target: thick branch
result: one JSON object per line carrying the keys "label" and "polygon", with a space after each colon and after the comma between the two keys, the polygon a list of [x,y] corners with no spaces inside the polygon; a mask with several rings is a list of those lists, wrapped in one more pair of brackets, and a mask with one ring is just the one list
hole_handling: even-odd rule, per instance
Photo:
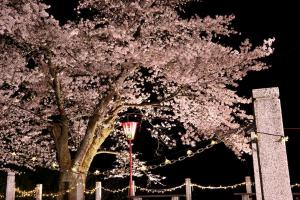
{"label": "thick branch", "polygon": [[58,109],[61,115],[65,115],[63,104],[63,102],[61,92],[60,82],[59,81],[56,74],[54,76],[53,84],[53,88],[55,93],[56,103],[58,107]]}
{"label": "thick branch", "polygon": [[163,102],[159,101],[161,102],[146,102],[139,104],[124,104],[125,107],[164,107],[160,104]]}
{"label": "thick branch", "polygon": [[57,73],[54,68],[51,67],[51,64],[48,65],[50,73],[53,79],[52,86],[55,94],[56,104],[59,112],[62,119],[59,123],[54,123],[52,131],[57,151],[57,155],[59,163],[61,167],[61,168],[65,170],[70,168],[72,163],[71,162],[71,156],[68,145],[69,135],[69,126],[68,119],[64,110],[64,106],[63,99],[61,92],[61,86],[59,80],[57,76]]}
{"label": "thick branch", "polygon": [[67,170],[71,168],[71,156],[68,147],[68,128],[66,125],[66,124],[61,125],[60,123],[55,123],[52,128],[52,135],[54,139],[57,153],[57,159],[61,170]]}
{"label": "thick branch", "polygon": [[[101,126],[94,126],[95,130],[92,131],[95,133],[88,132],[85,138],[85,142],[89,142],[90,143],[85,143],[85,146],[82,144],[81,148],[85,147],[85,149],[82,149],[81,154],[77,154],[75,160],[75,165],[79,166],[79,170],[84,172],[84,171],[88,170],[89,167],[94,157],[97,153],[97,151],[101,145],[113,130],[114,128],[114,122],[118,115],[117,115],[120,110],[121,108],[122,110],[122,105],[117,105],[116,104],[115,109],[114,108],[107,119],[103,119],[103,115],[98,119],[102,121],[103,125]],[[91,137],[93,138],[87,138],[87,136]]]}
{"label": "thick branch", "polygon": [[99,151],[95,154],[106,154],[119,155],[119,153],[118,152],[108,151]]}
{"label": "thick branch", "polygon": [[[109,130],[112,128],[100,128],[100,132],[106,133],[101,136],[103,137],[96,136],[95,132],[99,122],[103,122],[107,124],[112,124],[111,120],[115,120],[117,113],[114,111],[121,109],[121,105],[116,105],[115,109],[112,112],[114,113],[109,113],[108,106],[109,102],[114,101],[118,93],[119,88],[123,85],[123,83],[126,79],[139,65],[135,63],[128,62],[123,65],[123,70],[115,82],[114,86],[111,87],[111,90],[105,98],[99,101],[95,108],[94,113],[90,118],[87,129],[86,134],[77,153],[75,157],[74,164],[78,166],[86,165],[91,162],[91,155],[95,155],[97,150],[112,130]],[[112,116],[108,119],[104,119],[106,114],[110,114]],[[93,153],[90,153],[91,149],[93,149]],[[82,167],[85,168],[87,167]]]}
{"label": "thick branch", "polygon": [[94,139],[96,129],[99,122],[105,113],[105,111],[109,102],[113,97],[114,92],[112,92],[109,94],[97,105],[93,115],[90,118],[88,124],[86,133],[84,138],[79,148],[75,157],[75,165],[81,165],[90,146],[93,141],[93,137]]}
{"label": "thick branch", "polygon": [[117,119],[117,114],[122,107],[123,106],[117,106],[117,107],[112,114],[108,119],[104,120],[105,122],[104,126],[100,127],[98,127],[92,142],[87,150],[87,153],[86,153],[79,169],[79,170],[84,172],[87,171],[95,155],[96,155],[99,148],[103,143],[109,135],[114,129],[114,124],[116,117]]}

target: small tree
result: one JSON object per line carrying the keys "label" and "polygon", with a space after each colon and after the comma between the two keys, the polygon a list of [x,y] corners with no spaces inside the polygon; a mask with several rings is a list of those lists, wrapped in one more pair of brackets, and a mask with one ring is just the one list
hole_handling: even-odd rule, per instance
{"label": "small tree", "polygon": [[[91,9],[94,14],[88,19],[82,19],[62,25],[47,13],[48,6],[36,0],[2,0],[0,12],[0,71],[0,114],[0,160],[3,168],[10,168],[15,165],[33,169],[38,166],[51,168],[56,162],[61,172],[60,189],[64,189],[63,182],[68,180],[70,188],[78,181],[84,181],[92,161],[99,150],[103,150],[103,142],[109,138],[115,140],[107,150],[122,151],[127,145],[125,136],[120,131],[119,121],[129,108],[137,110],[143,114],[145,120],[159,120],[152,132],[152,137],[158,138],[171,148],[181,141],[174,139],[181,133],[161,132],[161,128],[170,129],[175,125],[181,125],[185,130],[180,136],[182,144],[196,146],[200,140],[205,140],[215,137],[221,140],[238,155],[249,150],[246,144],[241,122],[246,122],[251,118],[238,105],[249,103],[248,99],[236,95],[237,81],[242,79],[249,71],[258,71],[267,67],[262,59],[272,53],[271,39],[264,41],[263,46],[252,47],[248,40],[243,41],[238,49],[222,44],[218,38],[232,37],[238,33],[229,27],[234,16],[221,16],[201,18],[195,16],[189,19],[182,19],[177,11],[180,6],[180,0],[114,0],[110,1],[96,0],[82,1],[78,7],[79,11]],[[70,199],[74,198],[70,192]]]}

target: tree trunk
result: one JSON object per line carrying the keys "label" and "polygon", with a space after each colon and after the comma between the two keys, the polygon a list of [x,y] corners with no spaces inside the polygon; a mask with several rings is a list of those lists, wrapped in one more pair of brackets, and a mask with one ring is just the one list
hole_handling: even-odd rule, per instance
{"label": "tree trunk", "polygon": [[66,122],[66,118],[62,122],[58,123],[54,123],[52,127],[52,135],[55,142],[57,154],[57,160],[59,165],[60,173],[58,188],[58,192],[59,196],[57,196],[57,200],[62,200],[67,199],[72,200],[76,200],[75,189],[77,182],[78,176],[72,170],[72,161],[70,152],[68,146],[68,127]]}
{"label": "tree trunk", "polygon": [[60,194],[57,198],[57,200],[83,200],[84,198],[85,184],[86,178],[86,174],[77,172],[73,172],[72,170],[69,170],[65,172],[61,172],[59,180],[59,194]]}

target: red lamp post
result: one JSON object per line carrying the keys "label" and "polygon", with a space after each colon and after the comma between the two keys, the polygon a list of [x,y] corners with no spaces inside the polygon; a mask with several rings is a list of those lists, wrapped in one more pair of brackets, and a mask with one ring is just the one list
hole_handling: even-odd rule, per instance
{"label": "red lamp post", "polygon": [[138,122],[123,122],[122,125],[123,128],[128,140],[129,144],[130,162],[130,174],[129,191],[129,197],[130,199],[133,195],[133,189],[135,188],[132,188],[132,141],[134,138],[136,131],[136,127],[137,129]]}

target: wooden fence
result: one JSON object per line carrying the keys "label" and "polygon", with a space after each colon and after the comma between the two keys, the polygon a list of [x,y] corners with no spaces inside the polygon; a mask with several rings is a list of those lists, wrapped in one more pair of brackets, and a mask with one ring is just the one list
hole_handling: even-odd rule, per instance
{"label": "wooden fence", "polygon": [[[42,200],[42,197],[50,197],[54,198],[61,195],[65,195],[70,192],[75,192],[77,200],[81,200],[85,198],[82,195],[83,193],[88,194],[95,194],[95,200],[102,200],[102,191],[108,191],[106,192],[116,193],[125,191],[129,188],[127,187],[120,189],[114,190],[108,189],[103,187],[101,182],[96,182],[96,186],[93,190],[82,191],[83,188],[81,184],[77,184],[75,187],[60,193],[43,194],[43,188],[42,184],[37,184],[34,190],[28,191],[23,191],[17,188],[15,184],[15,173],[11,172],[8,172],[7,179],[6,191],[5,200],[15,200],[16,195],[14,194],[18,193],[20,197],[33,197],[37,200]],[[129,199],[136,200],[141,200],[144,198],[151,198],[170,197],[171,200],[179,200],[180,197],[185,197],[186,200],[192,200],[192,186],[190,178],[186,178],[185,183],[180,186],[169,189],[165,189],[166,192],[174,191],[185,186],[185,194],[159,195],[134,195],[137,188],[141,190],[147,191],[148,189],[146,188],[136,187],[134,181],[133,182],[134,193],[132,197],[129,197]],[[5,198],[2,194],[1,198]],[[164,189],[161,190],[164,191]]]}
{"label": "wooden fence", "polygon": [[[133,195],[128,199],[135,200],[141,200],[147,198],[147,199],[151,198],[155,199],[164,198],[168,198],[172,200],[177,200],[185,198],[187,200],[192,200],[192,188],[198,188],[203,190],[208,189],[233,189],[241,186],[245,186],[246,192],[244,193],[234,193],[234,195],[240,196],[242,200],[253,200],[253,197],[257,195],[252,192],[252,188],[253,184],[250,177],[246,175],[245,182],[229,186],[219,186],[215,187],[211,186],[203,186],[196,184],[191,184],[191,179],[187,178],[185,179],[185,183],[179,186],[171,188],[165,189],[155,189],[143,188],[135,185],[133,180],[133,189],[134,187]],[[54,198],[60,195],[65,195],[69,192],[73,192],[77,193],[77,200],[81,200],[85,198],[81,195],[84,193],[87,194],[91,194],[95,195],[95,200],[102,200],[102,191],[105,191],[113,193],[125,192],[129,188],[127,187],[120,189],[113,190],[103,187],[101,182],[96,182],[95,189],[83,191],[83,188],[81,184],[75,185],[77,186],[61,193],[57,193],[43,194],[43,188],[42,184],[37,184],[34,190],[28,191],[23,191],[15,187],[15,175],[13,172],[9,172],[7,176],[7,180],[5,200],[15,200],[16,194],[17,193],[22,197],[33,197],[37,200],[42,200],[43,197],[50,197]],[[172,192],[178,189],[183,189],[181,188],[185,188],[185,194],[169,194],[165,195],[164,192]],[[138,189],[143,192],[154,193],[159,193],[161,194],[141,195],[135,195],[136,189]],[[292,193],[296,200],[300,197],[300,193]],[[0,195],[0,199],[4,199],[4,195]],[[300,188],[300,184],[296,184],[291,187],[299,186]]]}

